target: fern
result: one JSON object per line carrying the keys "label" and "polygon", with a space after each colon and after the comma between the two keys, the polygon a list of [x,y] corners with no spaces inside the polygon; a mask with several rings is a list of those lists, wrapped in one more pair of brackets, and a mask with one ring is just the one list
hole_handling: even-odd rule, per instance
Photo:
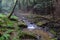
{"label": "fern", "polygon": [[4,37],[0,37],[0,40],[4,40]]}
{"label": "fern", "polygon": [[9,40],[10,36],[9,32],[10,33],[14,30],[7,30],[0,38],[0,40]]}
{"label": "fern", "polygon": [[14,31],[12,30],[8,30],[4,33],[7,34],[8,34]]}
{"label": "fern", "polygon": [[3,34],[0,38],[0,40],[9,40],[10,35],[8,34]]}
{"label": "fern", "polygon": [[4,34],[3,37],[7,40],[9,40],[10,35],[8,34]]}

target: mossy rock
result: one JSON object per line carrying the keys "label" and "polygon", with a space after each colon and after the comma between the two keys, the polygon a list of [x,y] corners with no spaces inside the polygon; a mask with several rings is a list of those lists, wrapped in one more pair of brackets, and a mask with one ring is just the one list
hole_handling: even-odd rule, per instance
{"label": "mossy rock", "polygon": [[31,33],[29,34],[28,32],[28,34],[24,32],[20,32],[19,38],[20,37],[22,39],[37,39],[35,35]]}
{"label": "mossy rock", "polygon": [[[17,25],[17,21],[13,21],[9,19],[6,15],[2,14],[0,14],[0,26],[3,27],[13,28],[16,22]],[[4,17],[3,18],[3,16],[4,16]]]}
{"label": "mossy rock", "polygon": [[45,24],[47,22],[37,22],[36,24],[37,26],[41,26]]}
{"label": "mossy rock", "polygon": [[11,18],[15,19],[19,19],[18,18],[17,16],[11,16]]}
{"label": "mossy rock", "polygon": [[57,38],[53,38],[50,40],[57,40]]}
{"label": "mossy rock", "polygon": [[11,16],[10,20],[13,21],[18,21],[18,17],[16,16]]}
{"label": "mossy rock", "polygon": [[27,26],[23,21],[19,21],[18,24],[19,27],[22,28],[27,28]]}
{"label": "mossy rock", "polygon": [[56,35],[56,32],[55,31],[51,29],[50,32],[55,35]]}
{"label": "mossy rock", "polygon": [[1,26],[11,27],[14,26],[15,22],[10,20],[7,18],[1,18],[0,23]]}
{"label": "mossy rock", "polygon": [[22,39],[38,39],[36,37],[29,35],[25,34],[22,36],[19,37]]}

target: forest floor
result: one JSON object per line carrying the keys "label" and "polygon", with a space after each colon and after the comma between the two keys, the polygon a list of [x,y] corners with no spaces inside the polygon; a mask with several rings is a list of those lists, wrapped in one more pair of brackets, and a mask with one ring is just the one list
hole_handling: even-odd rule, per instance
{"label": "forest floor", "polygon": [[39,16],[49,19],[52,18],[52,15],[43,15],[33,14],[32,11],[26,12],[19,10],[21,11],[14,12],[14,16],[15,15],[19,18],[21,19],[23,17],[27,17],[32,16],[30,17]]}
{"label": "forest floor", "polygon": [[[29,34],[30,33],[34,33],[36,35],[41,35],[43,39],[41,40],[50,40],[51,37],[48,32],[44,32],[43,30],[35,30],[29,31],[28,29],[24,29],[21,31],[28,33]],[[35,15],[30,15],[32,14],[31,10],[30,12],[26,12],[20,11],[19,12],[15,12],[14,15],[16,15],[20,20],[22,17],[31,16],[37,16]],[[51,18],[53,16],[48,15],[47,17],[46,15],[41,17]]]}

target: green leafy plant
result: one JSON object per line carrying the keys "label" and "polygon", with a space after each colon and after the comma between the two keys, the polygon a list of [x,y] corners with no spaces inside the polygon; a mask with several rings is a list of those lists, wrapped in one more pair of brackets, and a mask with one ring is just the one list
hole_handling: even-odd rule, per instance
{"label": "green leafy plant", "polygon": [[2,12],[0,15],[0,19],[2,17],[6,17],[6,14],[5,16]]}
{"label": "green leafy plant", "polygon": [[2,38],[5,40],[9,40],[10,35],[8,34],[3,34]]}
{"label": "green leafy plant", "polygon": [[0,40],[9,40],[10,36],[9,32],[10,33],[14,31],[12,30],[6,30],[8,31],[4,32],[0,38]]}

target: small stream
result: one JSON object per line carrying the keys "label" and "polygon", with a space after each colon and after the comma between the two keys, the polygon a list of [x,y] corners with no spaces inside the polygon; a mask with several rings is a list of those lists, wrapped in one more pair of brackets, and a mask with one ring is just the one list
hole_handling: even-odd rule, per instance
{"label": "small stream", "polygon": [[[30,22],[24,17],[23,16],[23,21],[26,23],[27,27],[28,30],[31,31],[38,28],[36,24],[35,26],[35,24]],[[40,40],[40,36],[35,37],[38,39],[36,40]],[[41,29],[41,28],[40,27],[40,29]]]}
{"label": "small stream", "polygon": [[32,30],[37,28],[38,27],[34,24],[26,20],[22,20],[26,23],[27,27],[27,29]]}
{"label": "small stream", "polygon": [[[53,37],[55,36],[48,31],[49,28],[45,27],[46,28],[40,27],[39,27],[33,23],[30,22],[26,19],[28,18],[22,17],[22,20],[26,23],[27,27],[28,30],[31,31],[35,30],[36,29],[43,30],[45,32],[50,33],[48,34],[52,37]],[[40,38],[42,37],[37,35],[37,40],[42,39]]]}
{"label": "small stream", "polygon": [[27,18],[23,17],[22,16],[23,19],[22,20],[26,23],[27,27],[27,29],[31,30],[38,29],[42,30],[47,32],[49,28],[48,27],[44,27],[43,29],[43,27],[39,27],[35,24],[27,20]]}

